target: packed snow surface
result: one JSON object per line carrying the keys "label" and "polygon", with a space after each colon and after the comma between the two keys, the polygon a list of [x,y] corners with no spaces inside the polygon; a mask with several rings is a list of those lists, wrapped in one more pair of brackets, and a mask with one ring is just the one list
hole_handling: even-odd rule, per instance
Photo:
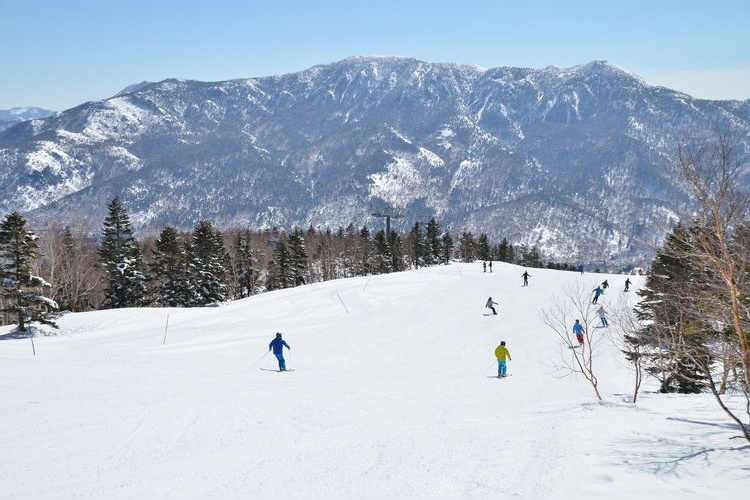
{"label": "packed snow surface", "polygon": [[[709,395],[658,395],[648,383],[635,405],[631,403],[633,376],[614,342],[618,325],[594,329],[596,314],[592,305],[589,327],[596,341],[595,366],[605,402],[598,403],[588,382],[564,369],[573,352],[542,322],[543,311],[573,288],[590,290],[607,277],[611,287],[600,300],[611,313],[636,299],[635,292],[623,293],[624,276],[530,269],[529,287],[521,287],[523,268],[495,263],[493,272],[482,272],[481,263],[455,264],[401,273],[340,280],[262,294],[214,308],[113,310],[65,315],[57,336],[36,336],[33,355],[31,338],[0,337],[0,499],[499,499],[746,498],[750,477],[750,447]],[[292,348],[285,357],[292,372],[280,373],[267,345],[279,331]],[[494,348],[505,339],[512,356],[509,377],[497,380]],[[497,316],[488,315],[484,305],[490,294],[499,304]],[[644,278],[631,277],[636,289]]]}

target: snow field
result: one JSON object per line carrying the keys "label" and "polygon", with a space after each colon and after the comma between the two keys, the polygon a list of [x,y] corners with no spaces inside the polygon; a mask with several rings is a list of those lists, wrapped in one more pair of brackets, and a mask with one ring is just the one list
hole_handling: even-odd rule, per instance
{"label": "snow field", "polygon": [[[623,297],[624,276],[531,269],[530,287],[522,287],[522,267],[495,263],[494,273],[482,273],[480,262],[428,268],[403,273],[347,279],[272,292],[212,308],[115,310],[66,315],[57,336],[35,338],[37,355],[33,357],[29,339],[0,340],[0,440],[4,464],[0,469],[0,499],[106,498],[111,499],[263,499],[504,498],[629,499],[636,494],[653,498],[743,498],[748,483],[747,446],[731,437],[737,434],[709,396],[662,396],[644,392],[637,406],[627,403],[633,379],[622,356],[608,339],[616,329],[598,329],[597,368],[605,403],[597,404],[591,387],[579,377],[566,375],[561,366],[571,353],[542,322],[540,314],[566,286],[581,283],[588,291],[608,277],[611,287],[599,302],[613,308],[621,298],[636,299],[634,291]],[[290,373],[259,370],[277,368],[267,345],[279,330],[293,349],[286,355]],[[493,351],[505,339],[513,358],[508,364],[512,377],[497,380]],[[490,294],[498,303],[498,316],[485,316],[484,302]],[[631,277],[636,290],[644,278]]]}

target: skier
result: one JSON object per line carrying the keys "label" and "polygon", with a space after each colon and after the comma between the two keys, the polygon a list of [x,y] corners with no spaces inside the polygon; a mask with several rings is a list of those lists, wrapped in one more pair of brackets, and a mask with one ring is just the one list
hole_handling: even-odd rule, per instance
{"label": "skier", "polygon": [[489,261],[489,266],[488,264],[489,270],[491,273],[492,271],[492,261]]}
{"label": "skier", "polygon": [[592,304],[596,304],[598,303],[598,299],[599,297],[603,292],[602,288],[599,286],[598,286],[593,290],[594,296],[592,302]]}
{"label": "skier", "polygon": [[492,306],[497,305],[498,305],[498,303],[493,301],[491,296],[490,296],[487,301],[485,307],[491,309],[494,315],[497,315],[497,313],[494,307]]}
{"label": "skier", "polygon": [[505,341],[501,341],[500,345],[495,349],[495,355],[498,362],[498,377],[507,377],[507,361],[512,359],[508,349],[507,349]]}
{"label": "skier", "polygon": [[600,306],[597,311],[603,327],[608,327],[608,321],[606,316],[606,312],[603,306]]}
{"label": "skier", "polygon": [[530,276],[530,274],[525,270],[523,274],[522,273],[523,282],[523,286],[528,286],[528,279]]}
{"label": "skier", "polygon": [[483,272],[486,272],[487,270],[487,263],[485,262],[483,262]]}
{"label": "skier", "polygon": [[584,342],[584,329],[583,327],[580,323],[578,319],[576,319],[574,325],[572,326],[572,330],[575,335],[578,342],[580,346],[583,346]]}
{"label": "skier", "polygon": [[627,292],[629,291],[629,289],[631,282],[629,278],[627,278],[625,282],[625,287],[624,291]]}
{"label": "skier", "polygon": [[603,293],[604,293],[606,289],[607,289],[609,285],[607,279],[605,279],[600,286],[601,286],[602,292]]}
{"label": "skier", "polygon": [[273,350],[273,353],[276,357],[278,361],[279,365],[279,371],[286,371],[285,360],[283,356],[283,347],[286,346],[290,351],[290,347],[282,338],[282,334],[277,332],[275,339],[272,340],[269,345],[269,351]]}
{"label": "skier", "polygon": [[579,274],[584,274],[584,268],[583,264],[579,264],[578,269],[578,271],[581,273]]}

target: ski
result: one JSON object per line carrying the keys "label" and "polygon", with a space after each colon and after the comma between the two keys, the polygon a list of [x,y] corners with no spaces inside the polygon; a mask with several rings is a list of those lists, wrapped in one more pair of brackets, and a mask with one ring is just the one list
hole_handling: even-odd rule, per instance
{"label": "ski", "polygon": [[277,369],[259,368],[261,370],[265,371],[282,372],[287,372],[296,371],[293,369],[279,370]]}

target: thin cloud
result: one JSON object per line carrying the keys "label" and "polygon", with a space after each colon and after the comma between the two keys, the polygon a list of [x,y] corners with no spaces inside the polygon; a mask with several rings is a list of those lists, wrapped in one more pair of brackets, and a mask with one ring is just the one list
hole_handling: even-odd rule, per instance
{"label": "thin cloud", "polygon": [[750,67],[728,70],[700,70],[680,71],[644,76],[645,80],[654,85],[662,86],[683,92],[697,98],[717,100],[743,100],[750,99]]}

